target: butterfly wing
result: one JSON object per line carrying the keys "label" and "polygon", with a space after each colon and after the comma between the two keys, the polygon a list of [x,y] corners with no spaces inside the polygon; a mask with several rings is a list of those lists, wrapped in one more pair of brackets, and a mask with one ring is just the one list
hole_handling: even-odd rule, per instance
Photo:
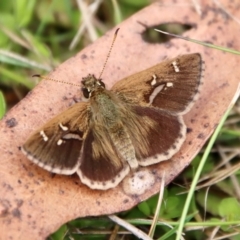
{"label": "butterfly wing", "polygon": [[131,106],[132,110],[136,116],[132,118],[123,119],[124,124],[127,128],[134,146],[139,166],[146,166],[170,159],[174,154],[178,152],[186,137],[186,127],[181,115],[189,111],[198,95],[200,84],[201,86],[202,62],[200,54],[196,53],[185,55],[169,60],[164,61],[159,64],[144,71],[137,73],[118,82],[113,86],[112,91],[116,93],[121,100]]}
{"label": "butterfly wing", "polygon": [[77,103],[68,109],[64,111],[59,115],[55,117],[40,128],[31,135],[23,146],[22,151],[29,159],[41,167],[51,172],[56,173],[69,175],[74,173],[78,168],[80,164],[79,160],[81,153],[83,142],[85,138],[88,131],[88,122],[89,116],[88,107],[88,103]]}
{"label": "butterfly wing", "polygon": [[93,124],[89,129],[89,132],[84,142],[83,150],[80,162],[82,162],[77,172],[82,182],[88,186],[92,189],[97,189],[104,190],[115,187],[128,173],[130,169],[126,161],[122,159],[120,154],[117,150],[115,144],[112,139],[110,135],[109,130],[102,125]]}
{"label": "butterfly wing", "polygon": [[109,130],[102,124],[99,125],[96,121],[89,125],[89,122],[91,118],[91,110],[89,110],[89,103],[77,103],[51,120],[46,124],[34,132],[22,147],[22,151],[31,161],[50,172],[69,175],[77,172],[82,182],[93,189],[99,189],[103,190],[114,187],[127,175],[130,169],[126,162],[122,160],[109,134]]}
{"label": "butterfly wing", "polygon": [[182,116],[178,116],[166,111],[161,111],[156,108],[150,107],[133,106],[132,109],[136,116],[132,120],[129,117],[124,120],[124,124],[126,127],[131,139],[132,143],[134,146],[136,156],[139,165],[146,166],[170,159],[175,153],[177,153],[185,140],[186,136],[186,127],[183,121]]}
{"label": "butterfly wing", "polygon": [[122,99],[132,104],[135,104],[143,106],[150,106],[157,107],[161,109],[179,114],[183,114],[190,110],[195,101],[199,91],[199,85],[201,85],[202,61],[200,54],[195,53],[193,54],[183,55],[160,63],[153,67],[125,78],[115,84],[112,89]]}

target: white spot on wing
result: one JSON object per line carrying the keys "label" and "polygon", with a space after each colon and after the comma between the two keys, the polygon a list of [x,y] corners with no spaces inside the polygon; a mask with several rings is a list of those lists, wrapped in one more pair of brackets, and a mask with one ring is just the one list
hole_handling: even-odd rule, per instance
{"label": "white spot on wing", "polygon": [[62,123],[59,123],[59,127],[64,131],[67,131],[68,129],[68,127],[62,125]]}
{"label": "white spot on wing", "polygon": [[164,90],[166,90],[170,87],[173,87],[173,83],[171,82],[167,82],[165,87]]}
{"label": "white spot on wing", "polygon": [[163,88],[163,85],[158,85],[160,86],[156,87],[152,93],[149,98],[149,104],[152,104],[155,98]]}
{"label": "white spot on wing", "polygon": [[152,86],[156,85],[157,81],[156,80],[157,78],[155,74],[153,74],[153,79],[151,83],[151,87]]}
{"label": "white spot on wing", "polygon": [[178,66],[177,67],[177,62],[175,61],[173,61],[172,64],[174,68],[175,72],[180,72],[180,70]]}
{"label": "white spot on wing", "polygon": [[77,134],[70,133],[66,134],[63,138],[64,139],[75,139],[82,140],[82,138]]}
{"label": "white spot on wing", "polygon": [[48,137],[47,136],[43,130],[42,131],[41,129],[40,134],[43,138],[43,139],[46,143],[48,141]]}
{"label": "white spot on wing", "polygon": [[63,142],[62,138],[61,140],[60,138],[57,142],[57,146],[58,144],[60,146]]}

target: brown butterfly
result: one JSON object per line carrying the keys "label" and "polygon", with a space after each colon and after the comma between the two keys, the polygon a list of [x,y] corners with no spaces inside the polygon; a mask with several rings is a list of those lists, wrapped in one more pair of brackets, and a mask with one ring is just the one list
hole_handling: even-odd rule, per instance
{"label": "brown butterfly", "polygon": [[82,95],[89,101],[77,103],[48,122],[31,135],[22,148],[23,153],[32,161],[44,169],[54,173],[70,175],[76,172],[79,176],[82,182],[91,188],[103,190],[115,187],[130,172],[141,166],[149,166],[169,159],[178,152],[186,137],[186,126],[183,120],[182,115],[189,111],[193,105],[199,93],[199,86],[201,85],[202,61],[200,54],[194,53],[161,62],[153,67],[125,78],[115,84],[111,90],[107,90],[103,81],[90,74],[82,80]]}

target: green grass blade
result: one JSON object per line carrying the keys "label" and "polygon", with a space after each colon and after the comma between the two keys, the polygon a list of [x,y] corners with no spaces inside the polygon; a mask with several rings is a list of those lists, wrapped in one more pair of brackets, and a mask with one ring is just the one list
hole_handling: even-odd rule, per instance
{"label": "green grass blade", "polygon": [[2,92],[0,90],[0,119],[2,119],[5,114],[6,110],[6,103]]}
{"label": "green grass blade", "polygon": [[217,49],[223,51],[224,51],[235,54],[240,55],[240,52],[236,50],[227,48],[204,42],[198,40],[185,37],[178,35],[173,34],[157,29],[155,29],[155,31],[174,37],[184,39],[184,40],[199,44],[203,46],[212,48]]}
{"label": "green grass blade", "polygon": [[235,95],[234,96],[227,110],[223,116],[218,126],[212,136],[209,142],[202,158],[199,165],[195,175],[190,189],[185,203],[180,221],[176,239],[177,240],[181,239],[181,237],[187,214],[190,204],[192,197],[194,193],[200,176],[204,165],[210,153],[214,143],[221,129],[231,110],[238,98],[240,93],[240,85],[239,85]]}

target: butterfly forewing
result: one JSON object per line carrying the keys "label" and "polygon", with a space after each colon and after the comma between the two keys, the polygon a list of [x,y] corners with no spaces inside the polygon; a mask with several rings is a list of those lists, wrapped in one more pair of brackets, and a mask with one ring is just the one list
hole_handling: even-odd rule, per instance
{"label": "butterfly forewing", "polygon": [[46,124],[33,133],[27,141],[22,148],[23,153],[27,155],[29,159],[41,167],[47,170],[55,173],[66,174],[73,174],[78,168],[80,163],[79,160],[81,152],[83,141],[85,137],[88,130],[88,103],[77,103],[51,120]]}
{"label": "butterfly forewing", "polygon": [[173,59],[164,61],[144,71],[135,74],[129,77],[123,79],[115,84],[112,89],[115,92],[123,99],[131,103],[143,106],[153,106],[158,108],[176,113],[183,114],[190,110],[190,109],[197,97],[199,92],[199,86],[201,85],[202,63],[200,54],[194,53],[195,54],[183,55]]}

